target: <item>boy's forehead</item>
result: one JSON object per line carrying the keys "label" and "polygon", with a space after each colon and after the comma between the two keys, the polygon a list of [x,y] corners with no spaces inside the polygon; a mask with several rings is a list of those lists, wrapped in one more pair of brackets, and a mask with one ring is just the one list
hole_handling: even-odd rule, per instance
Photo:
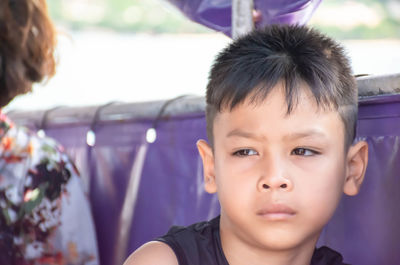
{"label": "boy's forehead", "polygon": [[254,88],[251,93],[234,106],[232,106],[232,102],[225,102],[221,108],[220,113],[229,113],[244,107],[249,108],[249,110],[258,108],[261,106],[265,106],[279,110],[285,116],[289,115],[293,112],[295,112],[297,107],[307,107],[308,109],[312,109],[312,112],[317,112],[331,110],[330,108],[317,103],[317,101],[307,84],[303,83],[302,82],[299,88],[292,92],[292,96],[290,100],[284,87],[283,82],[279,82],[266,93],[263,89],[262,84]]}
{"label": "boy's forehead", "polygon": [[331,108],[325,108],[317,103],[314,97],[308,89],[301,89],[294,101],[292,110],[288,112],[288,103],[283,89],[278,87],[277,89],[273,89],[265,98],[256,98],[252,95],[248,96],[244,101],[238,104],[232,109],[225,107],[215,116],[214,125],[214,130],[230,131],[238,129],[247,129],[241,127],[245,126],[250,130],[255,130],[266,127],[270,130],[274,129],[278,131],[278,125],[282,133],[290,135],[291,134],[313,132],[314,135],[320,134],[324,131],[331,130],[343,125],[338,111]]}

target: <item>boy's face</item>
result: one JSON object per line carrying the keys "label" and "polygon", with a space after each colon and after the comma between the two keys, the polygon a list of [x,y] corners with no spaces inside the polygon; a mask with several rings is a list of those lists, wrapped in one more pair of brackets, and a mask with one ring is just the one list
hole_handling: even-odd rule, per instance
{"label": "boy's face", "polygon": [[350,195],[356,194],[362,181],[366,165],[367,147],[364,142],[356,144],[347,151],[344,144],[344,125],[336,111],[326,111],[318,108],[313,97],[304,91],[299,99],[299,103],[290,115],[287,115],[287,106],[281,86],[277,85],[264,101],[256,104],[246,101],[230,111],[226,110],[218,114],[214,121],[214,151],[204,142],[198,142],[199,151],[203,158],[206,190],[211,193],[217,192],[221,206],[221,233],[226,233],[242,241],[273,250],[289,249],[305,243],[315,244],[323,227],[332,216],[339,202],[343,191]]}

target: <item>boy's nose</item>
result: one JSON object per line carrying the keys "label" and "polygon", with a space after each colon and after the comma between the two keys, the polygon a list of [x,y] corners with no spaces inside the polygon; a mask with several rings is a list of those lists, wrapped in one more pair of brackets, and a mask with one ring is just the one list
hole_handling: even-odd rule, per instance
{"label": "boy's nose", "polygon": [[[274,189],[278,188],[279,189],[288,189],[289,187],[290,186],[286,183],[281,183],[283,184],[279,183],[278,185],[269,185],[265,183],[262,184],[262,188],[263,190],[270,189]],[[282,182],[289,182],[289,180],[285,179],[284,178]]]}
{"label": "boy's nose", "polygon": [[264,169],[259,179],[258,185],[258,189],[261,191],[276,190],[283,190],[290,191],[293,187],[292,181],[285,174],[282,165],[281,166],[277,165],[271,167],[270,163],[268,169]]}

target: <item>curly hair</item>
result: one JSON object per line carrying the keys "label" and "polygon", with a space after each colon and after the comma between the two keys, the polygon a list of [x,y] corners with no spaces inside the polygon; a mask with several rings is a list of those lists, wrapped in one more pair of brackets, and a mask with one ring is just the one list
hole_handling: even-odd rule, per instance
{"label": "curly hair", "polygon": [[45,0],[0,0],[0,107],[5,107],[15,96],[31,91],[33,83],[40,82],[53,76],[55,72],[55,61],[54,52],[56,44],[56,34],[52,23],[47,12],[47,6]]}

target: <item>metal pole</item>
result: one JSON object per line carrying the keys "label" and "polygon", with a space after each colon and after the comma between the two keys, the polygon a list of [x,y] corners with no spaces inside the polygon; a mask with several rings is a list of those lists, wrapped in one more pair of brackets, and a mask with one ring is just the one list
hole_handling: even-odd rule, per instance
{"label": "metal pole", "polygon": [[236,39],[245,34],[249,32],[254,28],[254,24],[252,14],[254,5],[253,4],[253,0],[232,0],[232,39]]}

